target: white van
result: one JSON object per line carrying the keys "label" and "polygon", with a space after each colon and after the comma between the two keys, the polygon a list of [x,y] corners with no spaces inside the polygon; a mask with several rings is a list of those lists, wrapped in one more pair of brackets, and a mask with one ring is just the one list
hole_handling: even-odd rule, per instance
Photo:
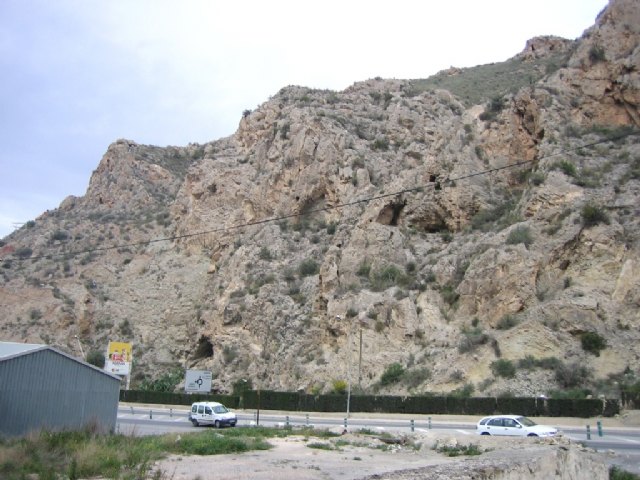
{"label": "white van", "polygon": [[237,423],[237,418],[236,414],[230,411],[222,404],[215,402],[197,402],[192,404],[189,419],[196,427],[200,425],[213,425],[217,428],[228,426],[234,427]]}

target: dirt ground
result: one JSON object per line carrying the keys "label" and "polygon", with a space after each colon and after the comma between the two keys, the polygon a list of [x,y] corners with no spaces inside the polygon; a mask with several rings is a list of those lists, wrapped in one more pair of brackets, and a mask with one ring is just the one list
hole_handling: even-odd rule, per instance
{"label": "dirt ground", "polygon": [[[366,436],[348,434],[330,439],[305,438],[301,436],[293,436],[267,440],[275,447],[267,451],[257,451],[239,454],[208,456],[172,456],[156,464],[155,468],[164,472],[167,478],[178,480],[214,479],[219,480],[274,480],[358,479],[371,475],[450,462],[452,458],[437,453],[430,448],[435,440],[420,436],[415,440],[424,442],[422,446],[386,445],[374,438]],[[332,445],[333,450],[309,447],[310,444]]]}
{"label": "dirt ground", "polygon": [[[329,439],[309,438],[298,436],[268,439],[273,449],[265,451],[256,451],[240,454],[208,456],[171,456],[157,463],[153,469],[164,473],[164,478],[175,480],[274,480],[325,480],[330,479],[353,480],[400,471],[464,461],[475,457],[448,457],[434,450],[434,446],[443,444],[464,446],[472,444],[480,444],[478,437],[453,433],[447,433],[421,430],[406,436],[399,435],[393,438],[406,440],[405,444],[388,444],[373,436],[355,432]],[[566,439],[519,439],[500,437],[482,437],[481,447],[491,455],[514,455],[516,451],[530,448],[533,442],[542,444],[570,442]],[[627,426],[637,426],[640,422],[640,412],[634,411],[615,418],[603,419],[603,424],[610,427]],[[585,425],[586,419],[535,419],[541,423],[571,425]],[[477,421],[477,417],[455,417],[461,423]],[[326,444],[328,448],[311,448],[309,444]]]}
{"label": "dirt ground", "polygon": [[[374,436],[352,433],[328,439],[306,438],[300,435],[268,440],[275,447],[270,450],[228,455],[204,456],[172,456],[157,463],[153,470],[162,472],[165,478],[175,480],[318,480],[322,479],[351,480],[373,478],[429,478],[430,473],[402,475],[406,472],[415,472],[423,468],[449,465],[445,471],[455,469],[466,463],[471,468],[469,462],[481,459],[491,463],[491,459],[518,458],[525,463],[534,455],[534,450],[569,447],[571,442],[563,438],[546,439],[491,437],[471,437],[467,435],[425,432],[393,437],[396,440],[405,440],[405,444],[388,444]],[[441,445],[466,447],[472,444],[478,446],[483,453],[479,456],[467,456],[449,457],[434,448]],[[314,444],[323,444],[327,448],[312,448]]]}

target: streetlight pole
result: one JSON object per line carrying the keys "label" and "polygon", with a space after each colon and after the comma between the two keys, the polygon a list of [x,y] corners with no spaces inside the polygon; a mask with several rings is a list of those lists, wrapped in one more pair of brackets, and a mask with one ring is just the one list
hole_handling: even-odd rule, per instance
{"label": "streetlight pole", "polygon": [[[350,326],[347,326],[348,330],[347,335],[347,383],[348,381],[347,390],[346,418],[350,418],[350,410],[351,388],[351,330]],[[341,320],[341,315],[336,315],[337,320]]]}
{"label": "streetlight pole", "polygon": [[77,341],[81,352],[82,358],[85,362],[86,360],[86,359],[81,343],[78,335],[75,335],[75,337]]}

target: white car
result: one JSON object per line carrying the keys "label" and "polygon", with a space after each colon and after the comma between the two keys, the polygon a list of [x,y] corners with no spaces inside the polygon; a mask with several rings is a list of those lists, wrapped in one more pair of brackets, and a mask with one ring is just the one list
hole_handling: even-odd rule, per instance
{"label": "white car", "polygon": [[554,436],[558,433],[558,429],[549,426],[539,425],[528,418],[523,416],[513,415],[495,415],[482,418],[477,425],[477,434],[482,435],[524,436],[535,437],[547,437]]}
{"label": "white car", "polygon": [[213,425],[217,428],[228,426],[234,427],[237,422],[237,418],[236,414],[230,411],[222,404],[215,402],[197,402],[192,404],[189,419],[194,426],[205,425]]}

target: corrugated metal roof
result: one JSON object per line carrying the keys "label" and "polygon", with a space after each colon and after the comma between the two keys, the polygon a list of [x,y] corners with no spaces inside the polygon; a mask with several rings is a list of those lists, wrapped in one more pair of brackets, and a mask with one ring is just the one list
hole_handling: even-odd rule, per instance
{"label": "corrugated metal roof", "polygon": [[41,349],[47,348],[47,345],[39,344],[29,344],[9,342],[0,342],[0,360],[10,357],[21,355],[25,353]]}
{"label": "corrugated metal roof", "polygon": [[120,377],[97,367],[81,359],[72,356],[49,345],[39,344],[26,344],[10,342],[0,342],[0,362],[21,356],[27,354],[36,352],[42,350],[50,350],[60,355],[77,362],[108,376],[120,381]]}

